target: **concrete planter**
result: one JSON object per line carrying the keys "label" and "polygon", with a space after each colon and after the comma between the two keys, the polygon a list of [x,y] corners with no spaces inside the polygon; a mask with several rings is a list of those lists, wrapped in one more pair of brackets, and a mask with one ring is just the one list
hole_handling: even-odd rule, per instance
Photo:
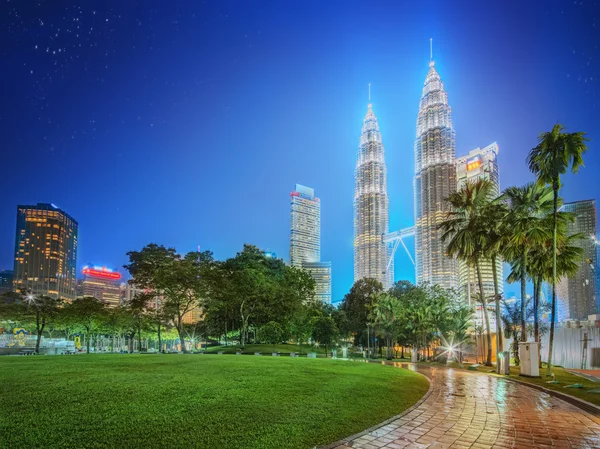
{"label": "concrete planter", "polygon": [[261,352],[254,352],[255,357],[256,356],[260,356],[261,354]]}
{"label": "concrete planter", "polygon": [[315,352],[311,352],[307,354],[307,358],[317,358],[317,353]]}
{"label": "concrete planter", "polygon": [[273,351],[272,356],[280,356],[280,353],[278,352],[274,352]]}
{"label": "concrete planter", "polygon": [[290,352],[290,357],[298,357],[298,354],[294,352],[292,352],[291,354]]}

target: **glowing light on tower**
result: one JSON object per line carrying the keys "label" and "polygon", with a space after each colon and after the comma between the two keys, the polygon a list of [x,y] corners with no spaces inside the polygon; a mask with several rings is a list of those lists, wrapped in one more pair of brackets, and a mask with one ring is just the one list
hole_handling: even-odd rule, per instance
{"label": "glowing light on tower", "polygon": [[354,210],[354,282],[366,278],[374,278],[381,282],[386,289],[390,287],[393,281],[393,261],[388,268],[389,251],[382,239],[383,235],[388,233],[389,229],[387,182],[387,171],[384,158],[384,149],[378,123],[370,103],[364,120],[357,158],[355,175]]}
{"label": "glowing light on tower", "polygon": [[431,54],[430,67],[424,85],[418,114],[415,147],[415,180],[414,184],[415,204],[415,228],[416,274],[417,283],[427,282],[447,288],[457,288],[457,265],[455,260],[446,256],[445,245],[442,241],[438,226],[447,216],[449,207],[445,200],[451,193],[456,191],[455,148],[455,133],[452,126],[451,109],[448,103],[448,98]]}

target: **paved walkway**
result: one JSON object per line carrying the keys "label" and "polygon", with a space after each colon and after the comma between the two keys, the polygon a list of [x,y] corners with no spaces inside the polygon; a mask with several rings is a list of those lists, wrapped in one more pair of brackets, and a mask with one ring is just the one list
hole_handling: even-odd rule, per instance
{"label": "paved walkway", "polygon": [[454,449],[521,448],[525,449],[542,448],[600,448],[600,417],[592,415],[566,402],[534,389],[510,381],[480,373],[442,368],[417,367],[412,364],[394,364],[426,374],[432,381],[433,388],[428,398],[416,408],[400,418],[374,431],[337,446],[337,449],[355,448],[372,449],[385,447],[390,449],[411,448],[450,448]]}

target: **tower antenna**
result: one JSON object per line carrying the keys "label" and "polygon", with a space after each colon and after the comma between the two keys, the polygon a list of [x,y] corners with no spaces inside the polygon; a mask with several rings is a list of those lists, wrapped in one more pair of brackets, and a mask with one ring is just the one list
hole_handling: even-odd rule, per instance
{"label": "tower antenna", "polygon": [[371,87],[371,83],[369,83],[368,86],[368,99],[370,104],[371,99],[371,95],[370,93]]}
{"label": "tower antenna", "polygon": [[430,61],[434,60],[433,59],[433,55],[432,42],[432,38],[430,38]]}

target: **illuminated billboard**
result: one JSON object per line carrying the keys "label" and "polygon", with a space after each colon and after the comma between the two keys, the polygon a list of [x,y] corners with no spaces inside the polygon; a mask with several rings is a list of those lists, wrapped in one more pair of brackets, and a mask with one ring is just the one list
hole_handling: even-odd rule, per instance
{"label": "illuminated billboard", "polygon": [[109,280],[118,280],[121,278],[121,274],[110,269],[105,266],[95,266],[91,267],[89,266],[85,266],[82,271],[82,274],[93,277]]}
{"label": "illuminated billboard", "polygon": [[477,156],[467,160],[466,167],[467,165],[467,171],[470,171],[474,169],[479,168],[482,164],[481,157]]}

